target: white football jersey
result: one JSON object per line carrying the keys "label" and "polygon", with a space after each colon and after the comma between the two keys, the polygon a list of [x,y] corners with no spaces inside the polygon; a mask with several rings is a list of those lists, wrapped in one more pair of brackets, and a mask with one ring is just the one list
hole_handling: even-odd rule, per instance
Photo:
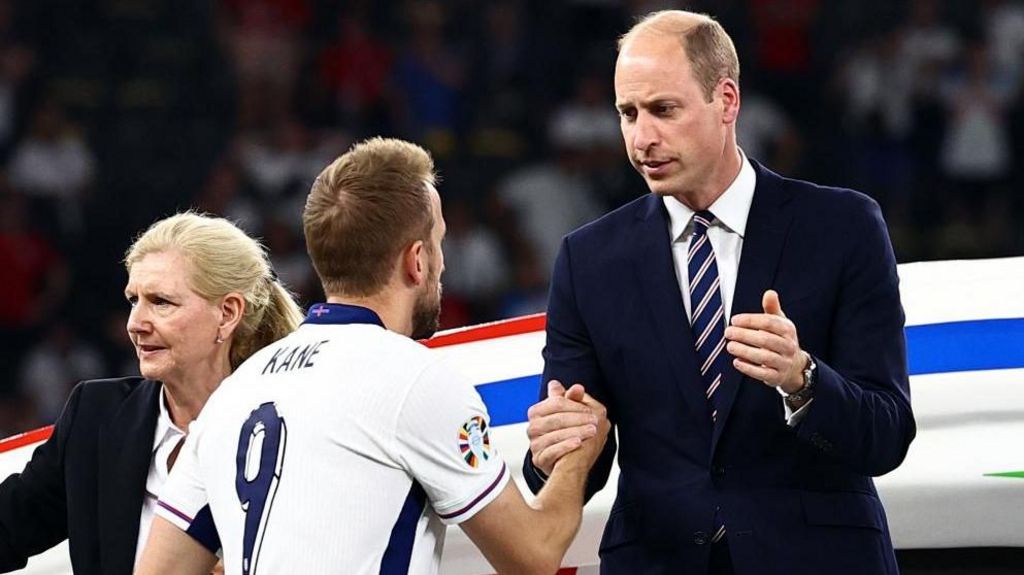
{"label": "white football jersey", "polygon": [[497,497],[509,480],[509,471],[489,441],[487,409],[472,385],[421,344],[384,329],[376,313],[364,308],[320,303],[311,309],[305,323],[294,333],[255,354],[218,388],[193,425],[160,499],[157,512],[214,551],[222,549],[226,573],[246,575],[292,573],[437,573],[446,525],[467,520]]}

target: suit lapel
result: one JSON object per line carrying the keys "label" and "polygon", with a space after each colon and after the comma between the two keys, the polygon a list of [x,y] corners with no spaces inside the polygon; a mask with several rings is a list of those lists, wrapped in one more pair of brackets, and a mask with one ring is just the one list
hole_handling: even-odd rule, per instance
{"label": "suit lapel", "polygon": [[100,434],[98,504],[100,555],[104,573],[131,573],[133,566],[140,516],[148,473],[157,418],[159,410],[158,403],[161,387],[159,383],[146,380],[128,396]]}
{"label": "suit lapel", "polygon": [[667,215],[660,197],[650,193],[638,213],[639,223],[636,241],[629,243],[638,251],[632,256],[637,281],[644,293],[658,340],[664,344],[664,353],[671,365],[673,378],[679,387],[693,416],[706,422],[701,429],[710,429],[711,421],[706,398],[694,377],[698,372],[697,360],[693,340],[672,258]]}
{"label": "suit lapel", "polygon": [[[756,186],[745,233],[730,317],[740,313],[759,313],[763,311],[761,304],[763,292],[772,286],[779,261],[792,218],[788,205],[789,195],[785,189],[782,178],[751,160],[756,173]],[[712,442],[712,455],[730,415],[732,408],[742,385],[752,383],[743,381],[745,377],[733,367],[731,359],[727,364],[720,389],[716,393],[721,394],[719,425],[715,426]]]}

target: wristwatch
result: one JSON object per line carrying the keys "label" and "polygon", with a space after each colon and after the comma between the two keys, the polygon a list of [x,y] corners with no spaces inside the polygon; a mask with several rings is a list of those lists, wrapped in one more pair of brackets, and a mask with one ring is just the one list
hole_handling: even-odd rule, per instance
{"label": "wristwatch", "polygon": [[813,356],[805,352],[807,359],[807,363],[802,372],[804,386],[792,393],[785,395],[785,401],[792,403],[803,404],[810,400],[814,395],[817,376],[817,366]]}

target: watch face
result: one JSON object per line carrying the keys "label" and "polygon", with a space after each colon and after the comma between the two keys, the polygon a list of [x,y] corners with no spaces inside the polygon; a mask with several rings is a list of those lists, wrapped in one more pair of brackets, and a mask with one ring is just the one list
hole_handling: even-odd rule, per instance
{"label": "watch face", "polygon": [[803,374],[806,389],[809,388],[815,384],[817,369],[816,361],[808,354],[808,366],[804,369]]}

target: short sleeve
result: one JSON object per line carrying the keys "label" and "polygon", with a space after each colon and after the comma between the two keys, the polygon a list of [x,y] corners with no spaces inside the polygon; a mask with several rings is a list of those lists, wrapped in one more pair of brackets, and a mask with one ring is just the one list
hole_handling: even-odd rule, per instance
{"label": "short sleeve", "polygon": [[510,477],[504,461],[490,441],[489,417],[482,399],[467,379],[441,361],[426,368],[411,388],[400,411],[396,429],[397,450],[408,471],[424,489],[434,510],[445,524],[458,524],[470,518],[500,494]]}
{"label": "short sleeve", "polygon": [[197,449],[202,432],[198,420],[190,425],[190,432],[183,445],[158,501],[156,511],[156,515],[172,523],[212,552],[217,553],[220,549],[220,541],[209,506],[205,485],[199,472]]}

